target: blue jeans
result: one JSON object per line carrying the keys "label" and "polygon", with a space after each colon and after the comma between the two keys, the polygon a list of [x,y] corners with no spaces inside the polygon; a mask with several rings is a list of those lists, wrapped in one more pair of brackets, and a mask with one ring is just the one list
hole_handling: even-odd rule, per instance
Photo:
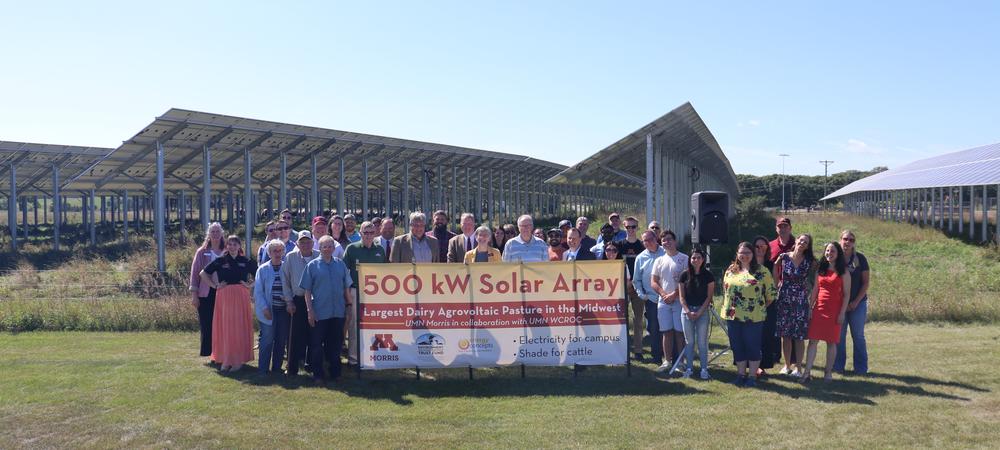
{"label": "blue jeans", "polygon": [[260,324],[258,367],[258,372],[262,374],[267,374],[269,365],[271,371],[280,372],[288,339],[291,319],[285,307],[276,307],[272,306],[271,310],[272,314],[272,324]]}
{"label": "blue jeans", "polygon": [[844,372],[846,365],[846,337],[849,326],[853,347],[853,362],[854,372],[858,374],[866,374],[868,371],[868,358],[864,328],[867,316],[867,311],[868,307],[867,298],[864,298],[853,311],[847,311],[845,318],[845,322],[841,328],[841,332],[840,341],[837,345],[837,352],[833,366],[833,371]]}
{"label": "blue jeans", "polygon": [[657,315],[657,303],[652,301],[646,300],[644,313],[646,320],[646,329],[650,337],[651,354],[654,361],[662,362],[663,354],[661,335]]}
{"label": "blue jeans", "polygon": [[761,348],[761,342],[763,326],[763,322],[746,322],[735,320],[727,320],[728,330],[731,349],[733,353],[735,362],[739,363],[747,361],[760,361],[762,355]]}
{"label": "blue jeans", "polygon": [[693,367],[693,354],[695,343],[697,340],[698,352],[702,370],[708,368],[708,332],[711,316],[711,310],[705,310],[701,316],[696,320],[690,320],[686,314],[682,315],[682,319],[683,331],[686,343],[684,354],[686,358],[689,370]]}
{"label": "blue jeans", "polygon": [[263,374],[267,374],[270,363],[274,345],[274,331],[273,320],[271,324],[265,324],[259,321],[259,337],[258,348],[259,352],[258,359],[258,373]]}

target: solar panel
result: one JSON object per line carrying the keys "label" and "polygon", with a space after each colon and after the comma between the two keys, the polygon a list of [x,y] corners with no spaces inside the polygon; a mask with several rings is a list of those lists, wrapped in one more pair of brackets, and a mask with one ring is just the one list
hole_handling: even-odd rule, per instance
{"label": "solar panel", "polygon": [[879,173],[854,182],[828,195],[824,200],[835,198],[858,192],[891,190],[1000,184],[1000,142],[966,150],[944,154],[912,162],[898,168]]}

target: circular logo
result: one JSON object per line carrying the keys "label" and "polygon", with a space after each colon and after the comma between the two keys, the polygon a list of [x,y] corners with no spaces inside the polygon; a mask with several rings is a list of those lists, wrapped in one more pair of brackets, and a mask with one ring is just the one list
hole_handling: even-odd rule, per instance
{"label": "circular logo", "polygon": [[458,346],[460,350],[465,350],[469,349],[470,345],[470,341],[467,339],[463,338],[458,342]]}

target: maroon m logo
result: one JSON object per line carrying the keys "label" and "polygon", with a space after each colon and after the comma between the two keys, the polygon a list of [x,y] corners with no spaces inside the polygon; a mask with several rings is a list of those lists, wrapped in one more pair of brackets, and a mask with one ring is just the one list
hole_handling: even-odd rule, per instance
{"label": "maroon m logo", "polygon": [[373,343],[370,347],[371,351],[376,351],[380,349],[387,349],[390,351],[398,351],[398,346],[394,343],[392,334],[376,334]]}

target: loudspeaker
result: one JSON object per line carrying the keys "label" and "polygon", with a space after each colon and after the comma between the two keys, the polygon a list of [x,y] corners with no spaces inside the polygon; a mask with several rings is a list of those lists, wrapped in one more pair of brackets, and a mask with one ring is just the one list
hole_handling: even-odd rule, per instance
{"label": "loudspeaker", "polygon": [[728,242],[728,218],[730,207],[728,193],[715,191],[703,191],[692,194],[691,199],[692,217],[691,215],[692,244],[716,244]]}

